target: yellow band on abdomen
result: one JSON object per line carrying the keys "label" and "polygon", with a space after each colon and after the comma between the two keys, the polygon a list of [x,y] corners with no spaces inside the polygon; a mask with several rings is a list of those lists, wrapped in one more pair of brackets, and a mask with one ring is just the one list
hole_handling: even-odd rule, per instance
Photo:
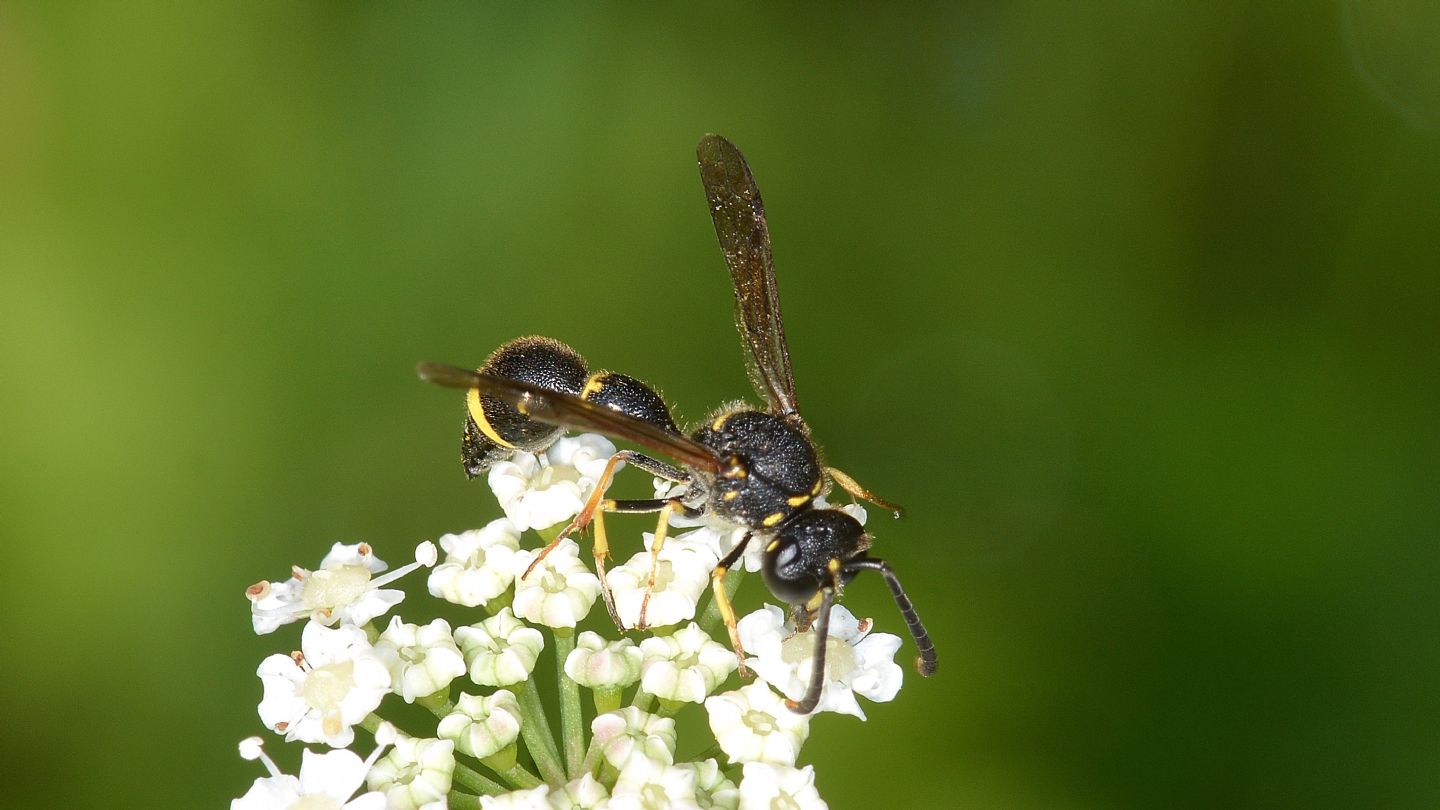
{"label": "yellow band on abdomen", "polygon": [[469,414],[484,436],[499,446],[509,449],[514,449],[515,445],[505,440],[498,435],[488,421],[485,415],[479,389],[470,389],[467,393],[466,403]]}

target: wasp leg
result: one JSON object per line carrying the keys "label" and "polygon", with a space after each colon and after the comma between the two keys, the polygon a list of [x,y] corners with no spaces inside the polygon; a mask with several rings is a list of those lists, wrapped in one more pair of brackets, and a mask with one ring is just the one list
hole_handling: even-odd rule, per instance
{"label": "wasp leg", "polygon": [[729,571],[743,554],[752,537],[751,533],[746,533],[730,552],[720,561],[712,571],[712,588],[716,602],[729,635],[733,649],[739,662],[738,668],[739,674],[742,679],[751,677],[745,662],[745,654],[738,635],[737,618],[724,586],[724,581]]}
{"label": "wasp leg", "polygon": [[858,483],[853,477],[834,467],[825,467],[826,473],[847,492],[855,498],[867,501],[891,512],[894,518],[900,518],[905,510],[900,505],[875,495]]}
{"label": "wasp leg", "polygon": [[835,600],[835,590],[833,586],[827,586],[821,590],[822,597],[813,628],[815,636],[815,650],[813,655],[811,676],[806,693],[799,702],[786,699],[786,706],[792,711],[803,714],[810,714],[819,703],[823,690],[825,678],[825,668],[830,612]]}
{"label": "wasp leg", "polygon": [[916,669],[923,676],[928,677],[934,674],[938,666],[935,647],[898,578],[884,560],[873,558],[865,558],[848,562],[842,567],[846,573],[854,573],[864,570],[876,571],[884,577],[898,607],[916,644],[919,654],[916,661]]}
{"label": "wasp leg", "polygon": [[656,529],[651,547],[651,566],[646,589],[641,602],[636,627],[643,630],[647,627],[647,615],[648,605],[654,589],[658,570],[658,557],[668,535],[670,516],[676,512],[684,513],[688,509],[677,499],[666,499],[659,511]]}
{"label": "wasp leg", "polygon": [[[561,540],[576,531],[583,530],[594,518],[600,509],[604,495],[609,487],[616,469],[621,462],[628,462],[657,476],[681,483],[688,483],[691,477],[684,471],[634,451],[624,450],[613,455],[608,461],[591,494],[579,514],[548,544],[544,547],[522,575],[521,579],[527,578],[543,559],[558,545]],[[602,534],[598,532],[594,551],[600,578],[604,580],[603,561],[608,555],[608,546]],[[607,587],[605,592],[607,604],[611,601]]]}
{"label": "wasp leg", "polygon": [[[597,574],[602,586],[602,594],[608,611],[617,628],[623,632],[627,629],[617,609],[605,575],[603,558],[608,556],[608,542],[603,517],[606,512],[621,513],[653,513],[663,510],[669,501],[665,499],[645,499],[621,500],[605,499],[594,514],[595,540],[595,551],[597,567]],[[692,510],[682,507],[687,517],[695,517],[698,513]]]}

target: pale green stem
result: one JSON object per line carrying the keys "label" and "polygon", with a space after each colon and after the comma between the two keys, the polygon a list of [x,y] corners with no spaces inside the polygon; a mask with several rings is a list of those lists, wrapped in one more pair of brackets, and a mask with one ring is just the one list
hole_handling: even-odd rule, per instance
{"label": "pale green stem", "polygon": [[447,796],[447,804],[450,810],[477,810],[481,806],[479,800],[478,796],[451,790]]}
{"label": "pale green stem", "polygon": [[521,734],[545,781],[553,785],[563,785],[566,781],[555,740],[551,734],[546,715],[533,680],[515,686],[519,698],[522,715]]}
{"label": "pale green stem", "polygon": [[518,764],[505,771],[496,771],[502,779],[518,789],[529,789],[544,784],[541,780],[522,766]]}
{"label": "pale green stem", "polygon": [[597,716],[620,709],[621,704],[621,689],[593,689],[593,699]]}
{"label": "pale green stem", "polygon": [[566,767],[571,778],[578,777],[585,751],[584,728],[578,684],[565,673],[565,661],[576,645],[576,637],[573,629],[558,628],[554,630],[561,719],[561,736]]}
{"label": "pale green stem", "polygon": [[637,688],[635,696],[632,702],[632,706],[642,711],[649,712],[655,699],[654,696],[643,690],[643,688]]}
{"label": "pale green stem", "polygon": [[[461,763],[456,762],[453,774],[453,782],[479,794],[496,795],[506,792],[506,788]],[[358,724],[373,735],[383,721],[377,714],[371,713]]]}

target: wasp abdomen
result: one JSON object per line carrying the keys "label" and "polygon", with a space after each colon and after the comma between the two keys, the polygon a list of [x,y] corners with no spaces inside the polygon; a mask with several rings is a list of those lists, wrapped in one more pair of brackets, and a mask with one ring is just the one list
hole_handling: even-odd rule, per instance
{"label": "wasp abdomen", "polygon": [[651,423],[674,434],[679,432],[664,400],[644,382],[628,375],[612,372],[600,372],[589,377],[581,393],[581,398]]}
{"label": "wasp abdomen", "polygon": [[[467,475],[473,478],[495,463],[509,457],[516,450],[535,452],[543,449],[564,434],[562,428],[533,420],[499,399],[473,389],[468,392],[466,402],[467,411],[462,442],[462,464]],[[483,373],[530,383],[548,390],[579,396],[589,377],[588,366],[580,355],[564,343],[547,337],[529,336],[510,341],[494,351],[478,370]]]}

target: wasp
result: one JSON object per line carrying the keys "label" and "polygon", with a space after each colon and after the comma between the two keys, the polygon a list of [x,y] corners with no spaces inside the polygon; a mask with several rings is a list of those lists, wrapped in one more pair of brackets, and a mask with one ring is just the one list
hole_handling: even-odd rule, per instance
{"label": "wasp", "polygon": [[[580,514],[541,552],[541,557],[571,533],[594,523],[594,554],[611,618],[623,629],[603,574],[608,547],[603,518],[604,513],[658,513],[649,584],[653,591],[656,563],[673,515],[709,515],[746,532],[712,570],[712,588],[744,676],[747,672],[733,608],[724,585],[726,575],[753,541],[763,546],[762,576],[772,595],[790,605],[800,627],[814,632],[814,664],[805,696],[786,705],[800,714],[814,711],[823,690],[829,613],[846,585],[862,571],[876,572],[885,580],[918,650],[916,669],[927,678],[937,670],[936,648],[890,564],[869,554],[872,537],[856,519],[836,508],[815,505],[834,483],[854,496],[900,513],[899,506],[876,496],[840,470],[824,465],[799,408],[779,301],[768,226],[758,185],[742,153],[727,139],[710,133],[696,148],[701,180],[735,294],[735,321],[744,345],[749,377],[765,409],[729,404],[710,414],[688,434],[679,430],[663,398],[643,381],[610,371],[591,372],[581,355],[562,343],[545,337],[522,337],[499,348],[476,370],[425,362],[417,370],[425,381],[466,391],[466,413],[462,442],[462,464],[471,478],[513,453],[541,451],[568,430],[593,431],[640,446],[647,452],[621,450],[611,458]],[[682,487],[675,497],[620,500],[603,497],[613,475],[623,461]],[[638,626],[644,627],[647,596],[640,609]]]}

